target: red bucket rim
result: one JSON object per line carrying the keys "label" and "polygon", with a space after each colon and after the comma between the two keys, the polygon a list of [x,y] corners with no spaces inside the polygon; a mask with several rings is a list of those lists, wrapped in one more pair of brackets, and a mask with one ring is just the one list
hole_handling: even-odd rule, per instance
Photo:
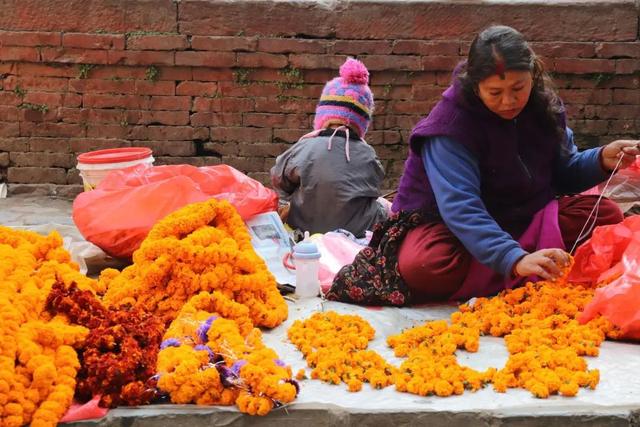
{"label": "red bucket rim", "polygon": [[80,154],[77,158],[80,163],[89,164],[98,164],[117,163],[133,161],[143,159],[152,156],[152,150],[145,147],[121,147],[123,148],[118,148],[99,150]]}

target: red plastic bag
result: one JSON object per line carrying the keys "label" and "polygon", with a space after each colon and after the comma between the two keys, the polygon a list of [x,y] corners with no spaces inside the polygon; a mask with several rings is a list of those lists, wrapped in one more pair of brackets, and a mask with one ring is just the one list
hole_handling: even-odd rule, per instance
{"label": "red plastic bag", "polygon": [[125,170],[112,172],[92,191],[81,193],[73,202],[73,219],[83,236],[112,256],[120,258],[128,258],[140,245],[154,224],[167,215],[188,204],[207,200],[213,197],[228,200],[238,211],[241,217],[246,220],[256,214],[276,210],[278,197],[276,193],[255,180],[227,165],[219,165],[200,168],[188,165],[170,165],[147,168],[139,166]]}
{"label": "red plastic bag", "polygon": [[598,195],[602,194],[604,189],[604,196],[617,203],[623,212],[627,211],[637,204],[640,199],[640,157],[637,157],[635,162],[628,167],[617,172],[611,179],[605,190],[606,181],[582,193],[584,194],[593,195]]}
{"label": "red plastic bag", "polygon": [[623,272],[622,276],[607,285],[596,290],[595,295],[578,318],[581,323],[585,323],[601,314],[619,328],[622,334],[621,338],[635,340],[640,340],[640,232],[636,232],[622,258]]}
{"label": "red plastic bag", "polygon": [[568,277],[569,282],[580,283],[593,286],[597,284],[610,281],[623,273],[621,261],[624,253],[629,245],[635,232],[640,230],[640,216],[635,215],[625,219],[622,223],[612,225],[596,227],[592,234],[591,238],[578,248],[574,258],[574,265]]}

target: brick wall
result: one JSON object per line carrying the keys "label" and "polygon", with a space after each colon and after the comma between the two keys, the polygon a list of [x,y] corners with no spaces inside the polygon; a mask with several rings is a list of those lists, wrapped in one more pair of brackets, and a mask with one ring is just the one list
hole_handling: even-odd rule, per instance
{"label": "brick wall", "polygon": [[469,41],[478,30],[492,23],[504,23],[522,30],[555,76],[580,145],[595,146],[619,137],[636,138],[640,135],[640,41],[638,35],[639,10],[634,0],[591,1],[457,2],[433,1],[403,2],[301,2],[170,0],[106,0],[88,3],[84,0],[1,0],[0,33],[0,178],[9,182],[12,193],[37,191],[70,195],[77,191],[81,182],[74,166],[77,153],[104,148],[135,145],[152,147],[158,164],[190,163],[196,165],[227,163],[266,183],[274,157],[310,128],[317,98],[325,81],[337,75],[337,69],[347,55],[357,56],[369,67],[376,101],[374,124],[366,139],[375,147],[387,170],[386,188],[394,188],[402,169],[408,131],[432,106],[449,81],[450,71],[466,52]]}

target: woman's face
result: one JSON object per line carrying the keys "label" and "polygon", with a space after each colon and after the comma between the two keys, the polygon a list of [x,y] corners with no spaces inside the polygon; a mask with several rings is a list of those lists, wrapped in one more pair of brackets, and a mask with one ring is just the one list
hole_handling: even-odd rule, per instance
{"label": "woman's face", "polygon": [[518,116],[527,104],[532,88],[533,81],[530,71],[515,71],[511,70],[504,73],[504,78],[495,74],[479,82],[478,87],[478,95],[488,109],[502,118],[507,120],[511,120]]}

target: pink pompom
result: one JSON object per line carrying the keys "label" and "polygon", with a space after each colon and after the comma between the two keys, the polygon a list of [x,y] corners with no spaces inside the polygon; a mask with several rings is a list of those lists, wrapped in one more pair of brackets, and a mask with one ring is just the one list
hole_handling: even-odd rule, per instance
{"label": "pink pompom", "polygon": [[348,83],[359,84],[367,84],[369,77],[369,73],[367,69],[363,63],[357,60],[352,58],[348,58],[344,64],[340,68],[340,75],[344,81]]}

